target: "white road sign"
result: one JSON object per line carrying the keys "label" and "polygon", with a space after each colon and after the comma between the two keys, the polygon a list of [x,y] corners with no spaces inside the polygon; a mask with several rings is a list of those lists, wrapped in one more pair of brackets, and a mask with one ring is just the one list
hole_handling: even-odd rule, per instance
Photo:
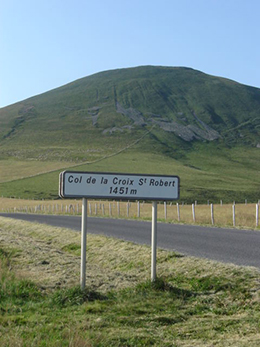
{"label": "white road sign", "polygon": [[95,198],[125,200],[151,200],[155,201],[164,200],[174,200],[179,199],[179,176],[173,176],[150,175],[132,174],[105,173],[87,172],[83,172],[65,171],[60,174],[60,196],[64,198]]}

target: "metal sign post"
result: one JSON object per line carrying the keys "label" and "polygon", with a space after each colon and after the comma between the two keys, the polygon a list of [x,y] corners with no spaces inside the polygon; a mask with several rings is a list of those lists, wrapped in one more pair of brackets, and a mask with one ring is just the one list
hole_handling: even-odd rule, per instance
{"label": "metal sign post", "polygon": [[82,200],[82,215],[81,234],[81,266],[80,281],[81,289],[83,290],[85,289],[86,279],[86,255],[87,227],[87,200],[88,199],[84,198]]}
{"label": "metal sign post", "polygon": [[152,221],[151,240],[151,280],[152,282],[156,280],[156,263],[157,243],[157,202],[155,201],[153,201],[152,206]]}

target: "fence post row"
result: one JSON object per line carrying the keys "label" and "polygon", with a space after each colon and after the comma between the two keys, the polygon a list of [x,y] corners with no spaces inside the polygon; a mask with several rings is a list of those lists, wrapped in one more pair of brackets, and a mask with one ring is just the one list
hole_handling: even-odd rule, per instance
{"label": "fence post row", "polygon": [[[47,204],[41,204],[33,206],[14,207],[10,209],[6,209],[2,208],[2,211],[7,212],[13,211],[14,212],[39,213],[69,213],[75,213],[79,214],[81,205],[75,203],[75,204],[66,205],[60,204],[62,205],[54,204],[53,205]],[[236,225],[236,202],[234,201],[232,205],[232,221],[234,228]],[[259,207],[260,199],[256,205],[255,220],[255,226],[258,227],[259,225]],[[212,202],[210,205],[211,220],[211,224],[214,225],[215,223],[214,209],[214,205]],[[194,224],[196,221],[196,212],[197,200],[192,205],[192,217]],[[167,202],[164,202],[164,219],[167,220],[168,216],[168,209]],[[176,203],[177,215],[177,219],[179,223],[181,218],[180,213],[180,204]],[[140,201],[137,201],[137,217],[140,218],[141,212],[141,206]],[[129,201],[126,204],[126,214],[128,218],[130,215],[130,211],[131,205]],[[109,216],[112,217],[113,213],[112,203],[109,201],[108,210]],[[104,203],[99,203],[100,212],[105,216],[105,207]],[[117,205],[117,215],[120,216],[120,203],[118,200]],[[98,215],[98,205],[97,201],[94,205],[95,211],[95,215]],[[90,202],[88,204],[89,209],[88,213],[92,216],[92,206]],[[222,200],[219,201],[222,207]],[[247,200],[245,200],[245,204],[247,205]],[[168,205],[173,207],[173,204]],[[143,201],[142,206],[145,205]],[[184,206],[183,202],[181,206]]]}

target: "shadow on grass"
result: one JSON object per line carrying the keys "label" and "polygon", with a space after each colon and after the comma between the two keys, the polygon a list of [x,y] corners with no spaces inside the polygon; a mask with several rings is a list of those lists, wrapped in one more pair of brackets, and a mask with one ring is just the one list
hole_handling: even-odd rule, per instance
{"label": "shadow on grass", "polygon": [[157,277],[155,281],[151,282],[152,281],[148,281],[140,284],[136,287],[137,292],[141,292],[146,290],[148,291],[163,292],[167,292],[176,298],[180,298],[183,299],[193,297],[197,295],[197,294],[192,291],[178,288],[172,285],[165,279],[161,277]]}
{"label": "shadow on grass", "polygon": [[67,289],[64,289],[58,290],[54,293],[53,294],[51,298],[51,304],[59,306],[59,307],[76,306],[82,305],[83,303],[98,300],[107,300],[107,296],[104,295],[95,291],[87,289],[87,288],[83,290],[78,286]]}

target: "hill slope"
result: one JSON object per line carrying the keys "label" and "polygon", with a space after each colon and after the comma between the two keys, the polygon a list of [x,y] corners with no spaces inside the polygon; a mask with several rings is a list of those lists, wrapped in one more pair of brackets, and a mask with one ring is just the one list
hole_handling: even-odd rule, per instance
{"label": "hill slope", "polygon": [[[105,150],[117,148],[122,142],[126,143],[138,138],[153,126],[154,132],[150,140],[167,148],[171,142],[170,147],[181,144],[188,148],[193,141],[218,141],[232,146],[239,143],[257,146],[260,136],[260,89],[245,86],[226,79],[210,76],[195,70],[184,68],[146,67],[130,68],[99,73],[76,81],[60,88],[15,104],[0,110],[0,143],[2,150],[12,148],[15,153],[15,148],[19,145],[19,151],[37,147],[41,147],[40,154],[36,151],[35,156],[42,156],[43,147],[61,149],[78,146],[82,149],[76,153],[82,157],[81,150]],[[83,155],[87,159],[88,155]]]}
{"label": "hill slope", "polygon": [[[0,109],[0,155],[2,159],[17,158],[21,160],[33,159],[55,161],[71,161],[77,163],[88,161],[92,162],[119,152],[124,149],[130,147],[134,158],[145,157],[145,153],[156,154],[162,163],[167,157],[177,160],[179,164],[196,170],[194,176],[198,175],[201,170],[212,173],[214,181],[221,173],[221,165],[231,165],[231,175],[247,169],[255,173],[260,171],[260,107],[260,89],[247,86],[223,78],[210,76],[198,71],[186,68],[160,67],[147,66],[102,72],[76,81],[59,88],[4,108]],[[123,168],[127,171],[145,171],[141,166],[134,169],[131,162]],[[257,178],[253,175],[254,185],[249,188],[255,198]],[[160,161],[151,170],[156,173],[160,171]],[[185,189],[190,189],[189,184],[184,182]],[[118,170],[116,164],[109,169]],[[242,167],[235,169],[235,162]],[[220,166],[215,165],[219,159]],[[249,160],[252,152],[252,161]]]}

